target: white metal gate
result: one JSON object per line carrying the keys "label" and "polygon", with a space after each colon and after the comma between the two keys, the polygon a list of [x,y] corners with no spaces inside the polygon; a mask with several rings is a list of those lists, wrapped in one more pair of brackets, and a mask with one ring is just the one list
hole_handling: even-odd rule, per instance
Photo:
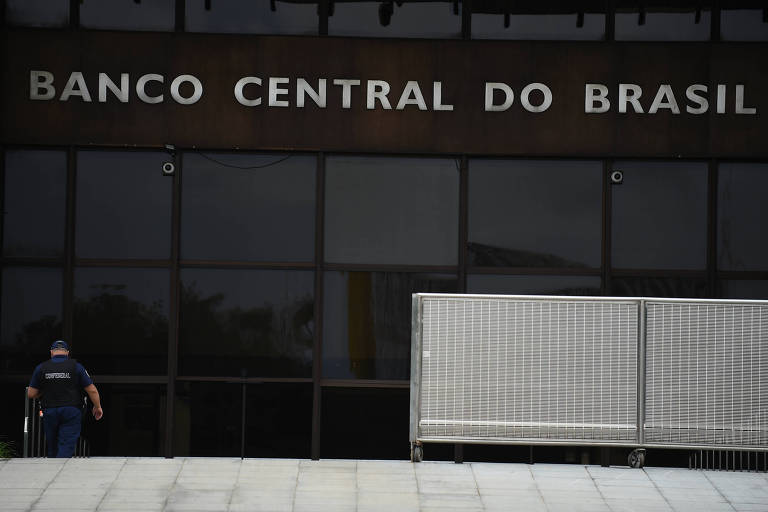
{"label": "white metal gate", "polygon": [[768,393],[761,390],[768,381],[768,302],[586,297],[413,294],[413,318],[410,439],[418,460],[422,442],[599,445],[710,448],[768,450]]}

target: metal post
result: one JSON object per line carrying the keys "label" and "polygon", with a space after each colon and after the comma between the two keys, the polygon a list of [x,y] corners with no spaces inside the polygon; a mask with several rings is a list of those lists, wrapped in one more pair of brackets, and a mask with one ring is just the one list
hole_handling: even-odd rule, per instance
{"label": "metal post", "polygon": [[410,443],[416,443],[418,435],[418,426],[420,410],[420,392],[421,370],[421,357],[422,347],[421,333],[422,327],[421,302],[419,294],[414,293],[412,296],[412,315],[411,346],[411,374],[410,397],[410,412],[409,439]]}
{"label": "metal post", "polygon": [[646,343],[647,338],[646,327],[646,302],[640,299],[638,315],[639,319],[637,367],[638,371],[637,404],[637,443],[642,446],[645,442],[644,422],[645,418],[645,399]]}
{"label": "metal post", "polygon": [[29,407],[28,388],[25,387],[25,415],[24,419],[23,442],[23,457],[25,458],[29,457],[28,445],[29,439],[29,418],[30,420]]}

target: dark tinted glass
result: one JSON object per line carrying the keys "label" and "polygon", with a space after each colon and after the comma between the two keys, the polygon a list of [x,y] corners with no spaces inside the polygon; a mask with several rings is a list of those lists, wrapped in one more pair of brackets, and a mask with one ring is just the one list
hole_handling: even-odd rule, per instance
{"label": "dark tinted glass", "polygon": [[[6,411],[4,414],[0,414],[0,440],[6,443],[10,443],[9,449],[12,451],[11,456],[20,457],[24,456],[24,445],[23,430],[20,426],[26,400],[26,390],[27,382],[0,382],[0,403],[4,404]],[[31,376],[32,369],[28,370]],[[29,432],[30,438],[33,432]],[[35,501],[30,498],[30,502]]]}
{"label": "dark tinted glass", "polygon": [[264,383],[246,385],[246,410],[245,457],[272,458],[309,458],[311,454],[313,392],[311,384],[278,384]]}
{"label": "dark tinted glass", "polygon": [[643,277],[632,277],[630,278],[612,278],[608,295],[613,296],[645,297],[692,298],[708,298],[706,280],[695,278],[665,278]]}
{"label": "dark tinted glass", "polygon": [[72,355],[80,360],[92,374],[167,374],[169,275],[166,269],[104,268],[79,268],[75,270]]}
{"label": "dark tinted glass", "polygon": [[[484,3],[479,1],[477,6],[473,5],[471,38],[484,39],[550,40],[601,40],[605,33],[605,12],[588,11],[578,15],[576,7],[550,8],[541,8],[537,9],[533,6],[517,9],[513,7],[507,11],[499,7],[499,2]],[[549,9],[551,12],[540,12]]]}
{"label": "dark tinted glass", "polygon": [[747,299],[768,300],[768,280],[724,280],[719,282],[719,297],[730,299]]}
{"label": "dark tinted glass", "polygon": [[340,157],[330,157],[326,161],[325,257],[328,262],[409,264],[416,265],[455,265],[457,261],[458,219],[458,172],[455,160],[443,159]]}
{"label": "dark tinted glass", "polygon": [[85,415],[82,436],[90,444],[90,456],[147,456],[156,457],[164,455],[165,422],[166,418],[166,385],[128,384],[103,384],[95,382],[99,391],[104,414],[103,419],[96,422],[90,414]]}
{"label": "dark tinted glass", "polygon": [[185,154],[182,185],[182,257],[189,259],[255,260],[260,261],[314,261],[315,176],[316,158],[304,156],[266,155],[231,155],[217,154],[206,157],[194,154]]}
{"label": "dark tinted glass", "polygon": [[308,271],[203,269],[184,269],[181,274],[181,310],[179,375],[306,377],[311,375],[314,322],[313,314],[314,272]]}
{"label": "dark tinted glass", "polygon": [[470,265],[510,267],[599,267],[601,259],[601,215],[602,163],[593,161],[499,160],[471,160],[469,175],[469,208],[468,261]]}
{"label": "dark tinted glass", "polygon": [[728,41],[768,41],[768,20],[766,20],[765,7],[763,9],[753,8],[730,8],[725,6],[721,8],[721,39]]}
{"label": "dark tinted glass", "polygon": [[242,383],[180,382],[177,386],[174,433],[174,456],[241,457],[242,409]]}
{"label": "dark tinted glass", "polygon": [[77,187],[76,242],[77,256],[85,258],[149,258],[164,259],[170,256],[171,204],[172,179],[162,175],[161,166],[168,158],[164,153],[135,152],[97,152],[86,151],[78,153]]}
{"label": "dark tinted glass", "polygon": [[175,17],[175,0],[112,0],[108,1],[98,0],[85,0],[80,2],[80,22],[82,27],[89,28],[125,30],[165,31],[174,31]]}
{"label": "dark tinted glass", "polygon": [[6,14],[6,19],[9,24],[16,25],[43,27],[59,27],[66,26],[69,22],[69,8],[70,0],[6,0],[5,4]]}
{"label": "dark tinted glass", "polygon": [[601,295],[601,278],[596,276],[522,276],[477,274],[467,276],[467,293],[492,294],[514,294],[555,295]]}
{"label": "dark tinted glass", "polygon": [[405,459],[409,458],[408,435],[409,413],[409,389],[374,389],[324,388],[322,395],[322,431],[321,458],[394,459]]}
{"label": "dark tinted glass", "polygon": [[617,8],[615,23],[615,34],[616,40],[656,41],[705,41],[710,39],[711,12],[704,1],[704,6],[697,8],[696,2],[690,2],[688,6],[674,7],[647,7],[643,9],[629,7],[625,8]]}
{"label": "dark tinted glass", "polygon": [[[272,2],[261,0],[230,0],[210,2],[210,9],[206,9],[206,3],[202,0],[186,0],[186,30],[192,32],[243,33],[258,34],[291,34],[314,35],[318,34],[319,23],[317,2],[300,2],[279,0]],[[270,7],[274,4],[274,10]]]}
{"label": "dark tinted glass", "polygon": [[612,186],[612,263],[614,268],[647,268],[704,269],[706,260],[707,163],[689,162],[624,162],[618,161],[613,168],[624,172],[623,184]]}
{"label": "dark tinted glass", "polygon": [[766,190],[768,190],[768,164],[722,163],[719,168],[718,183],[718,268],[725,270],[768,270],[768,237],[766,237],[766,221],[768,221],[768,202],[766,202]]}
{"label": "dark tinted glass", "polygon": [[0,329],[0,374],[17,373],[31,375],[35,365],[49,358],[49,348],[52,342],[62,337],[62,271],[58,269],[15,267],[5,267],[2,272],[2,293]]}
{"label": "dark tinted glass", "polygon": [[333,14],[328,19],[328,27],[329,35],[344,36],[432,38],[458,38],[461,34],[461,2],[458,2],[458,7],[455,11],[455,3],[450,1],[390,2],[374,2],[363,0],[360,1],[334,2]]}
{"label": "dark tinted glass", "polygon": [[382,272],[326,272],[324,282],[325,300],[324,305],[323,376],[327,378],[362,379],[410,379],[411,294],[417,292],[457,292],[457,277],[452,275]]}
{"label": "dark tinted glass", "polygon": [[66,153],[55,151],[11,151],[6,151],[3,223],[3,255],[14,257],[60,257],[63,253],[65,222],[66,184]]}

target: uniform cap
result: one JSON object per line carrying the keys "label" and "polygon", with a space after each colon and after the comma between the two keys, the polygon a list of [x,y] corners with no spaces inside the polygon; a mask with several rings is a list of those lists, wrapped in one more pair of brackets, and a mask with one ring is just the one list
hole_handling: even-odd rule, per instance
{"label": "uniform cap", "polygon": [[61,340],[56,340],[58,341],[54,341],[50,348],[50,350],[65,350],[69,351],[69,349],[68,345],[65,341]]}

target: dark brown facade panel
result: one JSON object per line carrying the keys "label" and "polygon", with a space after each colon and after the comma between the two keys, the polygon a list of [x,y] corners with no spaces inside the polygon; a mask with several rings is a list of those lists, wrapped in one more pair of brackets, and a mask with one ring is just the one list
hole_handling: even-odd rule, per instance
{"label": "dark brown facade panel", "polygon": [[[550,156],[694,157],[766,158],[768,131],[768,69],[762,65],[768,44],[648,43],[399,40],[225,35],[9,30],[6,51],[3,139],[5,143],[140,146],[156,147],[171,143],[179,147],[327,151]],[[202,95],[194,104],[180,104],[171,97],[173,79],[188,74],[200,80]],[[99,73],[104,73],[119,87],[122,72],[129,75],[128,102],[122,102],[108,89],[105,101],[99,101]],[[321,108],[306,94],[304,107],[297,106],[299,78],[318,91],[320,78],[326,80],[326,106]],[[392,109],[384,109],[379,99],[368,109],[368,80],[384,81],[391,88],[386,97]],[[32,99],[31,74],[33,70],[52,74],[51,90],[40,85],[34,94],[56,91],[51,99]],[[504,83],[492,96],[495,107],[505,102],[504,86],[513,92],[512,105],[501,111],[486,111],[486,83]],[[262,81],[242,88],[246,100],[262,99],[259,106],[245,106],[235,99],[235,83],[250,75]],[[152,105],[137,97],[137,80],[148,74],[162,75],[163,83],[150,79],[144,89],[148,97],[164,96],[162,101]],[[83,101],[80,83],[73,82],[71,95],[65,102],[60,99],[73,72],[81,72],[91,100]],[[538,85],[527,95],[523,94],[528,84],[544,84],[551,93],[551,105],[542,112],[532,112],[547,98]],[[605,85],[607,102],[586,97],[586,84]],[[288,106],[269,106],[270,78],[288,79],[277,83],[277,99]],[[344,87],[333,80],[359,80],[359,85],[349,85],[349,108],[344,108]],[[631,89],[624,113],[619,112],[620,83]],[[180,97],[189,98],[195,90],[188,81],[179,87]],[[605,112],[586,112],[588,105],[607,107]],[[419,91],[406,90],[408,82],[416,82]],[[410,100],[398,111],[400,97]],[[438,81],[441,99],[434,98]]]}

